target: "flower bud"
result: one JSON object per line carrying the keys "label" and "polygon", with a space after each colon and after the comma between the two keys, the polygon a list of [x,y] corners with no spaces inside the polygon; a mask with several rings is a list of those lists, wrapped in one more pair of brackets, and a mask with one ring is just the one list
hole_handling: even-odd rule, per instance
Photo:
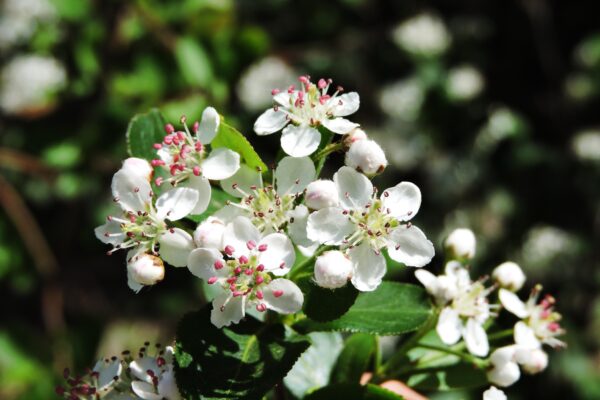
{"label": "flower bud", "polygon": [[460,228],[461,229],[456,229],[450,233],[445,242],[445,248],[450,259],[461,260],[468,260],[473,258],[475,254],[476,244],[476,237],[470,229]]}
{"label": "flower bud", "polygon": [[123,170],[127,170],[128,174],[132,175],[141,176],[145,178],[149,181],[151,179],[152,169],[151,165],[146,160],[139,158],[131,157],[124,160],[122,167]]}
{"label": "flower bud", "polygon": [[507,398],[506,394],[502,391],[493,386],[490,387],[490,388],[483,393],[483,400],[507,400]]}
{"label": "flower bud", "polygon": [[[164,279],[164,267],[162,259],[156,256],[149,254],[144,253],[135,255],[128,261],[127,266],[129,285],[132,289],[137,290],[141,289],[141,285],[153,285]],[[135,286],[135,289],[131,286]]]}
{"label": "flower bud", "polygon": [[193,234],[194,241],[197,247],[202,248],[206,248],[221,249],[223,236],[225,230],[225,226],[224,222],[217,218],[214,217],[210,217],[200,224],[199,224]]}
{"label": "flower bud", "polygon": [[352,270],[352,263],[341,251],[328,251],[316,259],[314,270],[314,278],[317,285],[324,288],[333,289],[343,287],[347,282],[350,277]]}
{"label": "flower bud", "polygon": [[520,370],[518,365],[515,361],[515,355],[517,347],[514,345],[499,348],[492,353],[490,357],[490,361],[493,367],[488,373],[487,376],[489,381],[502,387],[510,386],[520,378]]}
{"label": "flower bud", "polygon": [[363,130],[359,128],[356,128],[344,136],[343,140],[346,147],[349,147],[355,142],[367,139],[367,135],[364,130]]}
{"label": "flower bud", "polygon": [[307,185],[305,196],[305,205],[311,209],[318,210],[324,208],[337,206],[339,202],[339,197],[336,185],[332,180],[316,180]]}
{"label": "flower bud", "polygon": [[375,141],[367,139],[356,141],[351,145],[345,157],[345,164],[350,167],[354,168],[358,171],[368,175],[374,175],[382,172],[387,167],[388,163],[385,154],[379,145]]}
{"label": "flower bud", "polygon": [[547,367],[548,363],[548,357],[547,353],[542,350],[538,348],[534,349],[526,348],[521,348],[516,351],[515,356],[516,360],[521,366],[524,371],[529,374],[536,374],[542,371]]}
{"label": "flower bud", "polygon": [[521,289],[526,279],[525,275],[520,267],[516,263],[508,261],[501,264],[495,268],[492,274],[493,279],[502,287],[512,291],[517,291]]}

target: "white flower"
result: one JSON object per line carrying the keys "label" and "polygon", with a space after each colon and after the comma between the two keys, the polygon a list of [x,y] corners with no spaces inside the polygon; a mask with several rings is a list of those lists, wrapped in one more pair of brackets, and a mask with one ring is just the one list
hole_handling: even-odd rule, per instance
{"label": "white flower", "polygon": [[323,208],[338,206],[339,202],[339,195],[335,183],[330,180],[317,180],[308,184],[304,197],[306,206],[314,210],[319,210]]}
{"label": "white flower", "polygon": [[515,353],[515,359],[524,371],[529,374],[536,374],[542,371],[547,367],[548,363],[548,354],[540,348],[536,348],[532,349],[521,346],[519,346]]}
{"label": "white flower", "polygon": [[445,241],[445,248],[448,253],[448,255],[451,259],[460,260],[467,260],[471,259],[475,256],[476,246],[476,238],[471,229],[461,228],[453,230]]}
{"label": "white flower", "polygon": [[479,71],[470,65],[463,65],[452,69],[449,71],[446,84],[446,90],[450,98],[457,101],[467,101],[472,99],[479,95],[483,89],[484,83],[483,77]]}
{"label": "white flower", "polygon": [[522,302],[516,294],[506,289],[500,289],[499,296],[502,305],[511,313],[522,319],[522,321],[517,322],[514,328],[515,341],[518,345],[522,345],[531,348],[541,348],[542,344],[546,344],[552,347],[564,347],[565,343],[556,338],[565,333],[560,325],[561,315],[553,309],[555,300],[552,296],[548,295],[538,303],[539,294],[541,290],[541,286],[537,285],[533,290],[527,302]]}
{"label": "white flower", "polygon": [[92,371],[91,375],[95,380],[95,389],[97,394],[101,396],[112,391],[114,386],[121,380],[124,369],[122,361],[116,358],[111,359],[98,360]]}
{"label": "white flower", "polygon": [[128,254],[127,259],[128,285],[133,291],[138,292],[142,289],[143,286],[156,284],[164,278],[164,267],[163,262],[160,257],[145,253],[138,254],[135,250],[131,250]]}
{"label": "white flower", "polygon": [[483,393],[483,400],[507,400],[507,397],[503,391],[496,388],[497,387],[491,386],[490,388]]}
{"label": "white flower", "polygon": [[462,288],[468,287],[471,283],[469,275],[466,269],[461,266],[457,261],[449,261],[446,265],[444,274],[437,276],[426,270],[422,269],[415,271],[415,276],[423,285],[429,294],[433,296],[437,305],[444,306],[454,299]]}
{"label": "white flower", "polygon": [[341,134],[346,134],[359,126],[342,117],[352,114],[358,110],[360,101],[358,94],[354,92],[339,95],[342,90],[339,86],[332,95],[327,94],[332,80],[320,79],[316,85],[310,82],[309,78],[305,76],[299,77],[301,89],[296,91],[294,85],[290,86],[287,91],[281,92],[276,89],[272,92],[275,105],[263,113],[255,122],[254,129],[258,135],[268,135],[283,129],[281,140],[282,149],[289,155],[295,157],[301,157],[311,155],[318,147],[322,137],[317,127],[322,126],[334,133]]}
{"label": "white flower", "polygon": [[388,161],[382,148],[373,140],[366,139],[352,143],[345,156],[345,164],[350,167],[354,168],[358,171],[370,176],[380,173],[387,167]]}
{"label": "white flower", "polygon": [[436,56],[445,52],[450,45],[451,39],[449,32],[441,19],[435,15],[427,14],[421,14],[404,21],[393,30],[392,36],[395,43],[404,50],[412,54],[422,56]]}
{"label": "white flower", "polygon": [[193,247],[192,237],[182,229],[176,228],[168,228],[166,220],[175,221],[185,217],[189,214],[197,202],[198,192],[189,188],[178,188],[167,192],[160,196],[154,204],[154,196],[147,173],[148,163],[140,159],[129,159],[124,162],[124,166],[113,177],[111,188],[114,200],[121,208],[112,215],[107,217],[108,221],[95,229],[96,237],[104,243],[110,244],[114,247],[108,254],[120,249],[131,249],[130,259],[136,254],[147,253],[160,254],[162,259],[175,266],[185,266],[189,252]]}
{"label": "white flower", "polygon": [[392,117],[407,121],[415,121],[419,115],[422,105],[425,99],[425,89],[420,81],[415,76],[386,85],[381,91],[379,95],[379,104],[382,110],[387,114]]}
{"label": "white flower", "polygon": [[526,279],[525,275],[519,265],[513,262],[508,261],[503,263],[496,267],[492,273],[493,278],[500,286],[505,288],[511,291],[516,292],[522,288]]}
{"label": "white flower", "polygon": [[302,308],[303,294],[293,281],[277,277],[285,275],[295,263],[294,248],[289,238],[281,233],[272,233],[262,237],[259,231],[248,218],[239,216],[227,225],[223,240],[223,247],[220,251],[210,248],[201,248],[193,250],[189,256],[188,267],[193,274],[205,280],[208,284],[217,285],[223,289],[223,293],[214,299],[211,321],[217,327],[227,326],[233,323],[238,323],[244,316],[247,307],[255,307],[259,311],[270,309],[280,313],[288,314],[297,312]]}
{"label": "white flower", "polygon": [[314,269],[314,278],[317,285],[324,288],[333,289],[345,286],[350,278],[352,271],[352,263],[345,254],[340,251],[327,251],[316,259]]}
{"label": "white flower", "polygon": [[[192,135],[185,122],[185,118],[181,118],[186,131],[175,131],[172,125],[168,124],[165,129],[167,133],[162,143],[155,144],[159,158],[152,161],[152,166],[160,166],[169,172],[170,176],[166,181],[173,186],[180,186],[192,188],[198,192],[198,199],[191,214],[202,214],[208,206],[211,196],[211,189],[209,180],[220,180],[228,178],[235,174],[240,167],[240,155],[227,148],[217,148],[208,153],[206,147],[217,135],[220,123],[220,116],[214,108],[208,106],[203,112],[201,122],[194,124]],[[155,180],[157,185],[161,185],[164,181],[161,176]]]}
{"label": "white flower", "polygon": [[490,356],[490,360],[492,367],[487,373],[487,377],[489,381],[499,386],[504,387],[510,386],[519,380],[521,375],[519,367],[515,360],[515,353],[518,346],[512,345],[496,349]]}
{"label": "white flower", "polygon": [[165,352],[161,352],[156,356],[150,356],[144,351],[139,358],[129,363],[129,371],[134,379],[131,384],[133,392],[142,399],[147,400],[180,400],[181,398],[175,379],[173,367],[173,347],[166,347]]}
{"label": "white flower", "polygon": [[225,231],[225,222],[220,219],[210,215],[205,221],[198,225],[193,235],[195,245],[198,247],[221,249],[222,245],[223,235]]}
{"label": "white flower", "polygon": [[308,238],[322,244],[337,245],[347,254],[353,265],[352,284],[361,291],[374,291],[380,283],[386,271],[386,261],[381,252],[385,248],[393,260],[415,267],[421,267],[429,263],[434,254],[434,247],[421,230],[409,222],[418,212],[421,202],[421,194],[417,186],[408,182],[402,182],[395,186],[384,190],[380,200],[368,178],[349,167],[341,167],[333,178],[339,194],[339,206],[324,208],[311,214],[308,219],[307,233]]}
{"label": "white flower", "polygon": [[53,103],[53,97],[66,86],[67,78],[65,68],[59,61],[53,58],[34,55],[22,55],[14,58],[2,68],[0,91],[0,107],[6,114],[18,114],[38,111],[47,107]]}

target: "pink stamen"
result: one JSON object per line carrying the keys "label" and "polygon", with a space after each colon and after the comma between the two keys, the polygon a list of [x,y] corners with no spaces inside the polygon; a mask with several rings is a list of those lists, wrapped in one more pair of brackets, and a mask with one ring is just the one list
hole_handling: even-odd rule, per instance
{"label": "pink stamen", "polygon": [[272,89],[271,94],[272,95],[274,96],[275,95],[281,92],[280,91],[279,89]]}
{"label": "pink stamen", "polygon": [[306,85],[308,85],[310,82],[308,78],[306,77],[308,76],[301,76],[298,78],[300,82]]}
{"label": "pink stamen", "polygon": [[322,95],[324,96],[320,96],[319,101],[321,105],[325,104],[331,97],[332,96],[326,95]]}
{"label": "pink stamen", "polygon": [[258,248],[259,252],[263,252],[267,250],[268,246],[267,244],[262,244],[258,246]]}
{"label": "pink stamen", "polygon": [[165,162],[162,160],[158,159],[154,159],[152,160],[151,161],[151,165],[154,167],[161,166],[165,165]]}
{"label": "pink stamen", "polygon": [[163,140],[164,143],[168,145],[171,145],[173,141],[173,137],[171,136],[165,136],[165,138]]}
{"label": "pink stamen", "polygon": [[153,148],[157,150],[161,149],[162,148],[162,144],[160,143],[155,143],[154,145],[153,143]]}
{"label": "pink stamen", "polygon": [[242,270],[241,267],[239,267],[239,266],[235,268],[234,271],[235,274],[238,275],[240,274]]}
{"label": "pink stamen", "polygon": [[212,277],[208,279],[207,283],[212,285],[213,284],[219,279],[216,277]]}
{"label": "pink stamen", "polygon": [[253,270],[249,268],[245,270],[244,273],[249,276],[253,274]]}
{"label": "pink stamen", "polygon": [[263,277],[259,275],[260,276],[256,276],[255,280],[256,284],[260,284],[264,282],[264,278]]}
{"label": "pink stamen", "polygon": [[243,255],[239,257],[239,260],[238,258],[240,264],[247,264],[249,262],[248,258],[244,255]]}
{"label": "pink stamen", "polygon": [[252,240],[251,240],[247,242],[246,245],[249,250],[252,250],[256,247],[256,243]]}
{"label": "pink stamen", "polygon": [[157,186],[161,186],[162,182],[163,184],[163,179],[162,177],[158,177],[155,179],[155,183]]}
{"label": "pink stamen", "polygon": [[201,152],[203,148],[203,147],[202,143],[198,141],[198,142],[195,143],[195,149],[197,152]]}
{"label": "pink stamen", "polygon": [[256,297],[261,300],[264,298],[263,292],[261,291],[257,291],[256,293]]}
{"label": "pink stamen", "polygon": [[226,245],[224,249],[225,254],[229,255],[227,256],[232,256],[235,251],[234,247],[230,245]]}
{"label": "pink stamen", "polygon": [[175,130],[173,125],[169,123],[167,124],[166,124],[164,128],[166,133],[169,134],[173,133],[174,131]]}
{"label": "pink stamen", "polygon": [[319,89],[323,89],[327,86],[327,82],[323,79],[321,79],[323,78],[319,79],[318,83],[318,87]]}
{"label": "pink stamen", "polygon": [[281,297],[284,293],[283,290],[275,290],[274,292],[273,290],[273,295],[277,298]]}
{"label": "pink stamen", "polygon": [[263,272],[265,268],[263,264],[259,264],[256,268],[257,271],[259,272]]}
{"label": "pink stamen", "polygon": [[560,325],[558,323],[554,322],[553,322],[549,324],[548,325],[548,329],[552,332],[556,332],[560,329]]}
{"label": "pink stamen", "polygon": [[287,91],[289,94],[293,93],[295,89],[295,85],[290,85],[287,90]]}
{"label": "pink stamen", "polygon": [[242,295],[243,293],[239,291],[237,291],[237,290],[233,292],[233,296],[236,297],[238,297]]}
{"label": "pink stamen", "polygon": [[281,264],[279,266],[280,269],[283,269],[285,266],[285,262],[281,262]]}
{"label": "pink stamen", "polygon": [[267,308],[265,304],[263,303],[261,303],[256,306],[257,311],[262,312],[266,311]]}
{"label": "pink stamen", "polygon": [[214,266],[216,270],[219,270],[223,268],[223,266],[224,266],[222,261],[221,260],[217,260],[216,262],[215,260]]}
{"label": "pink stamen", "polygon": [[199,122],[197,121],[195,121],[192,128],[194,133],[198,132],[199,128]]}
{"label": "pink stamen", "polygon": [[200,167],[198,166],[193,167],[193,171],[192,169],[194,175],[196,176],[200,176],[201,172]]}

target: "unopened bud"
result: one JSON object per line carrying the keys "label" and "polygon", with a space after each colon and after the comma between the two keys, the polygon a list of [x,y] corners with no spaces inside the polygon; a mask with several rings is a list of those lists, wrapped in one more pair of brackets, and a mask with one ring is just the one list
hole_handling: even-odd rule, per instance
{"label": "unopened bud", "polygon": [[487,377],[490,382],[502,387],[510,386],[520,378],[520,370],[518,365],[515,361],[515,354],[518,347],[514,345],[497,348],[490,356],[490,361],[492,365],[492,369],[488,371]]}
{"label": "unopened bud", "polygon": [[382,172],[387,167],[388,163],[385,154],[380,146],[375,141],[366,139],[352,143],[345,157],[345,164],[367,175],[374,175]]}
{"label": "unopened bud", "polygon": [[519,265],[513,262],[508,261],[501,264],[495,268],[492,274],[493,279],[502,287],[507,289],[511,291],[517,291],[521,289],[526,279],[525,275]]}
{"label": "unopened bud", "polygon": [[206,220],[198,225],[193,235],[194,241],[197,247],[206,248],[221,249],[223,236],[225,229],[225,224],[219,218],[210,217]]}
{"label": "unopened bud", "polygon": [[324,208],[337,206],[339,202],[339,195],[335,183],[330,180],[318,180],[310,183],[306,188],[305,199],[306,206],[311,209],[318,210]]}
{"label": "unopened bud", "polygon": [[360,128],[356,128],[344,136],[343,140],[346,147],[349,147],[354,143],[358,141],[364,140],[368,138],[366,132]]}
{"label": "unopened bud", "polygon": [[156,256],[149,254],[142,254],[134,256],[127,264],[127,267],[129,278],[142,285],[153,285],[160,281],[164,278],[164,267],[162,259]]}
{"label": "unopened bud", "polygon": [[341,251],[328,251],[316,259],[314,270],[314,278],[317,285],[324,288],[333,289],[343,287],[347,282],[350,277],[352,270],[352,263]]}
{"label": "unopened bud", "polygon": [[474,257],[476,248],[476,239],[474,234],[470,229],[460,228],[461,229],[456,229],[450,233],[445,242],[445,249],[448,254],[449,259],[459,260],[463,261],[472,259]]}
{"label": "unopened bud", "polygon": [[538,348],[534,349],[526,348],[521,348],[516,351],[515,356],[516,360],[521,366],[524,371],[529,374],[536,374],[545,370],[548,364],[548,357],[547,353],[542,350]]}

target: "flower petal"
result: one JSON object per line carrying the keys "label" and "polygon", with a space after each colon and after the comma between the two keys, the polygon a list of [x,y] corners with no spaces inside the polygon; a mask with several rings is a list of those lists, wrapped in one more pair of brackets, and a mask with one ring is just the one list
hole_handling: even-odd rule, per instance
{"label": "flower petal", "polygon": [[330,131],[339,134],[346,134],[350,132],[354,129],[360,126],[359,124],[355,123],[343,118],[335,118],[333,119],[325,119],[321,120],[322,125]]}
{"label": "flower petal", "polygon": [[301,193],[307,186],[311,182],[315,179],[316,171],[314,164],[310,158],[306,157],[285,157],[279,162],[275,171],[276,187],[277,193],[281,196],[288,194],[292,194]]}
{"label": "flower petal", "polygon": [[511,385],[518,381],[520,377],[520,369],[517,363],[513,362],[509,362],[493,368],[487,373],[487,377],[490,382],[502,387],[506,387]]}
{"label": "flower petal", "polygon": [[472,354],[479,357],[483,357],[487,356],[489,349],[489,344],[486,332],[482,325],[472,318],[469,318],[465,327],[463,335],[467,349]]}
{"label": "flower petal", "polygon": [[98,373],[98,378],[97,376],[98,384],[97,391],[101,391],[115,383],[114,377],[120,377],[123,370],[123,366],[120,359],[107,361],[103,360],[99,360],[94,367],[93,371]]}
{"label": "flower petal", "polygon": [[354,224],[349,220],[348,216],[343,214],[343,209],[336,207],[331,207],[322,209],[311,214],[308,219],[307,230],[307,235],[309,239],[323,244],[341,244],[345,237],[353,232]]}
{"label": "flower petal", "polygon": [[424,286],[427,292],[431,295],[435,296],[437,293],[437,279],[438,279],[435,275],[428,271],[423,269],[415,270],[415,276],[420,283]]}
{"label": "flower petal", "polygon": [[353,272],[351,279],[352,284],[360,291],[374,291],[381,283],[382,279],[386,272],[386,264],[384,256],[375,252],[368,243],[363,243],[358,246],[351,248],[348,253],[350,259],[352,263]]}
{"label": "flower petal", "polygon": [[198,140],[203,144],[209,144],[214,138],[217,134],[219,128],[220,122],[220,117],[217,111],[212,107],[208,107],[203,111],[197,134]]}
{"label": "flower petal", "polygon": [[351,92],[334,97],[330,101],[333,105],[331,111],[333,115],[337,117],[341,117],[349,115],[355,113],[359,109],[360,103],[360,98],[357,92]]}
{"label": "flower petal", "polygon": [[173,400],[181,400],[181,395],[178,388],[172,366],[169,366],[167,371],[163,372],[158,384],[157,389],[162,399]]}
{"label": "flower petal", "polygon": [[301,246],[308,247],[313,246],[315,242],[309,239],[307,235],[307,228],[309,213],[308,208],[304,205],[299,205],[287,213],[290,222],[287,224],[287,231],[294,244]]}
{"label": "flower petal", "polygon": [[123,210],[137,213],[137,211],[146,211],[146,205],[151,203],[152,199],[151,195],[152,191],[149,181],[143,175],[136,173],[132,173],[125,169],[120,169],[113,177],[111,185],[112,194]]}
{"label": "flower petal", "polygon": [[514,337],[515,343],[520,346],[532,349],[541,348],[541,343],[537,338],[532,328],[528,326],[525,322],[520,321],[515,324],[514,329]]}
{"label": "flower petal", "polygon": [[193,211],[198,202],[200,195],[198,191],[187,187],[180,187],[168,191],[162,194],[156,201],[156,209],[158,218],[163,219],[167,218],[172,221],[175,221],[185,217]]}
{"label": "flower petal", "polygon": [[142,381],[144,381],[150,384],[152,383],[152,379],[147,371],[152,371],[156,375],[160,375],[160,370],[154,357],[144,356],[137,359],[129,363],[129,370],[134,377]]}
{"label": "flower petal", "polygon": [[218,260],[225,265],[225,262],[221,253],[215,249],[204,248],[200,248],[192,251],[190,254],[187,262],[188,268],[192,274],[206,281],[212,277],[223,277],[228,275],[227,268],[215,269],[215,264]]}
{"label": "flower petal", "polygon": [[293,245],[290,239],[285,235],[281,233],[273,233],[266,236],[260,241],[259,245],[266,245],[267,249],[259,254],[259,263],[264,265],[266,270],[277,276],[283,276],[289,271],[294,264],[295,260],[295,253]]}
{"label": "flower petal", "polygon": [[506,394],[502,391],[493,386],[490,387],[490,388],[483,393],[483,400],[507,400],[507,398]]}
{"label": "flower petal", "polygon": [[127,170],[129,173],[138,175],[144,179],[150,181],[153,170],[149,162],[144,159],[133,157],[129,157],[123,161],[122,170]]}
{"label": "flower petal", "polygon": [[191,176],[180,185],[183,187],[188,187],[197,191],[199,196],[197,201],[194,207],[190,212],[190,214],[195,215],[202,214],[207,208],[211,198],[211,186],[209,180],[203,176]]}
{"label": "flower petal", "polygon": [[95,228],[94,232],[97,239],[106,244],[116,245],[122,243],[126,238],[125,234],[123,233],[119,222],[111,220],[102,225]]}
{"label": "flower petal", "polygon": [[415,267],[422,267],[428,264],[435,255],[435,251],[432,243],[428,240],[423,232],[417,227],[413,225],[409,227],[402,225],[392,231],[389,236],[388,254],[394,260],[403,263],[408,266]]}
{"label": "flower petal", "polygon": [[413,218],[419,210],[421,203],[421,193],[418,187],[412,183],[408,182],[402,182],[391,188],[386,189],[381,197],[382,204],[384,209],[389,210],[389,213],[396,218],[402,221],[407,221]]}
{"label": "flower petal", "polygon": [[273,96],[273,100],[279,104],[284,107],[287,107],[291,105],[291,100],[292,96],[286,91],[282,91]]}
{"label": "flower petal", "polygon": [[[273,310],[279,313],[288,314],[295,313],[301,310],[304,298],[302,292],[295,283],[287,279],[279,278],[270,282],[263,290],[264,298],[263,300],[269,309]],[[283,292],[279,296],[275,296],[275,292]]]}
{"label": "flower petal", "polygon": [[370,180],[364,175],[356,171],[352,168],[344,166],[339,169],[334,175],[333,179],[336,185],[340,197],[340,201],[343,207],[354,209],[361,209],[372,200],[373,186]]}
{"label": "flower petal", "polygon": [[519,299],[515,293],[503,288],[499,289],[499,299],[503,307],[508,311],[520,318],[525,318],[530,315],[524,302]]}
{"label": "flower petal", "polygon": [[280,130],[290,121],[287,118],[287,114],[280,110],[276,111],[272,108],[265,110],[265,112],[259,116],[254,125],[254,130],[256,134],[262,136],[271,134]]}
{"label": "flower petal", "polygon": [[207,178],[213,180],[219,180],[228,178],[235,174],[240,167],[240,156],[238,153],[226,148],[217,148],[212,151],[202,163],[202,175]]}
{"label": "flower petal", "polygon": [[232,323],[238,323],[245,315],[245,306],[246,296],[233,297],[230,293],[225,293],[220,295],[213,300],[213,308],[211,312],[211,321],[217,328],[221,328],[224,326],[228,326]]}
{"label": "flower petal", "polygon": [[249,256],[249,251],[246,244],[250,241],[257,243],[261,240],[261,236],[258,230],[247,217],[239,216],[234,219],[231,223],[227,224],[223,237],[223,243],[224,247],[229,246],[233,247],[233,257],[239,257],[243,255]]}
{"label": "flower petal", "polygon": [[321,139],[321,135],[317,129],[307,126],[299,126],[289,125],[283,129],[281,140],[281,146],[285,153],[293,157],[303,157],[312,154],[318,147]]}
{"label": "flower petal", "polygon": [[462,329],[462,324],[458,314],[455,310],[449,307],[445,307],[440,314],[436,328],[438,335],[443,342],[448,345],[452,345],[458,342],[461,337]]}
{"label": "flower petal", "polygon": [[140,381],[132,381],[131,385],[133,392],[142,399],[147,400],[160,400],[164,398],[160,395],[154,392],[154,387],[151,383]]}
{"label": "flower petal", "polygon": [[[242,192],[249,194],[251,191],[251,186],[262,187],[262,182],[261,173],[245,164],[242,164],[235,174],[230,177],[221,180],[221,185],[224,191],[233,196],[240,198],[245,196]],[[233,187],[234,183],[240,189],[238,190]]]}
{"label": "flower petal", "polygon": [[193,240],[191,235],[185,231],[179,228],[173,228],[172,231],[167,231],[159,237],[160,248],[159,252],[162,259],[175,267],[185,267],[188,261],[188,257],[194,246]]}

